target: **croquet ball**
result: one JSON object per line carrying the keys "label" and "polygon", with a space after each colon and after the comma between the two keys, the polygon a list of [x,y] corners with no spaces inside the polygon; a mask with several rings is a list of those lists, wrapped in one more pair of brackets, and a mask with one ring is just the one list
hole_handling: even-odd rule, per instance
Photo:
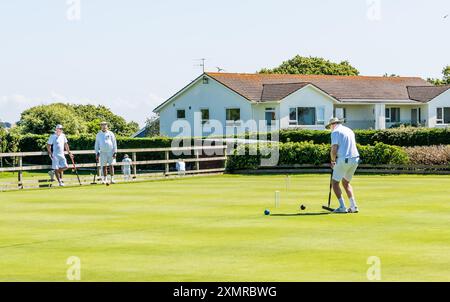
{"label": "croquet ball", "polygon": [[267,208],[264,212],[264,213],[266,216],[271,214],[270,213],[270,212]]}
{"label": "croquet ball", "polygon": [[111,184],[107,183],[106,182],[106,186],[109,186]]}
{"label": "croquet ball", "polygon": [[306,208],[306,206],[302,204],[300,207],[301,210],[305,210]]}

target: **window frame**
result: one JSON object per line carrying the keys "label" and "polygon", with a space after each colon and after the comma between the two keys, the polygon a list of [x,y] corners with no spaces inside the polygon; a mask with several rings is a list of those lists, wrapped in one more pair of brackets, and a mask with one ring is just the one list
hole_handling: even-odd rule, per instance
{"label": "window frame", "polygon": [[[289,124],[290,126],[294,126],[298,125],[298,115],[297,108],[295,107],[289,107]],[[291,117],[291,113],[292,109],[295,114],[295,120],[292,120]]]}
{"label": "window frame", "polygon": [[[399,107],[386,107],[385,110],[385,122],[388,123],[401,123],[401,108]],[[392,113],[393,109],[396,110],[398,110],[398,120],[394,120],[392,119],[393,117]]]}
{"label": "window frame", "polygon": [[[273,125],[277,123],[273,123],[276,122],[276,108],[270,107],[266,107],[264,111],[264,119],[266,123],[266,126],[275,126]],[[266,116],[268,113],[272,114],[272,118],[269,125],[269,122],[268,124],[267,116]]]}
{"label": "window frame", "polygon": [[[297,125],[302,126],[313,126],[317,125],[317,116],[316,118],[317,112],[317,107],[297,107]],[[300,109],[313,109],[314,111],[314,123],[312,124],[300,124],[299,122],[299,118],[300,114],[299,113]]]}
{"label": "window frame", "polygon": [[[447,109],[449,113],[450,111],[450,107],[436,107],[436,124],[443,125],[449,125],[450,123],[450,116],[447,117],[446,112]],[[438,112],[439,108],[441,111],[441,117],[439,120],[438,116]],[[446,123],[446,119],[448,119],[447,121]]]}
{"label": "window frame", "polygon": [[[179,119],[186,119],[186,109],[182,108],[177,108],[176,111],[176,117],[177,121]],[[178,113],[181,111],[185,112],[184,113],[184,117],[179,117]]]}
{"label": "window frame", "polygon": [[[210,120],[210,112],[209,108],[205,108],[207,107],[203,108],[200,108],[201,121],[202,125],[208,124]],[[206,120],[203,116],[203,111],[204,111],[207,110],[208,117]]]}
{"label": "window frame", "polygon": [[[240,124],[241,118],[241,108],[239,107],[228,107],[230,108],[225,108],[225,120],[227,125],[236,125]],[[228,119],[228,112],[232,110],[239,110],[239,118],[235,120]],[[231,113],[230,114],[231,116]]]}
{"label": "window frame", "polygon": [[[318,106],[320,107],[316,107],[315,114],[316,112],[316,116],[315,123],[317,125],[325,125],[325,118],[326,108],[323,106]],[[321,119],[319,119],[319,111],[323,111],[323,118]]]}

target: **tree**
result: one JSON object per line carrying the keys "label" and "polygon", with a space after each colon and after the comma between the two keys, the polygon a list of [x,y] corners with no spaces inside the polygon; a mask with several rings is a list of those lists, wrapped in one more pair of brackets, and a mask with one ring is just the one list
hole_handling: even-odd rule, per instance
{"label": "tree", "polygon": [[100,128],[99,124],[101,121],[105,121],[109,123],[109,128],[114,132],[119,135],[124,136],[130,136],[139,130],[139,125],[135,122],[127,123],[124,118],[113,113],[110,109],[105,106],[101,105],[96,106],[94,105],[72,105],[76,113],[86,122],[87,126],[87,133],[94,134],[98,132]]}
{"label": "tree", "polygon": [[124,118],[115,114],[108,108],[101,105],[97,106],[93,105],[75,105],[58,103],[56,104],[44,105],[33,107],[23,112],[20,120],[18,123],[19,129],[21,134],[45,134],[52,133],[56,124],[62,124],[66,134],[72,134],[76,135],[83,134],[96,134],[100,129],[100,122],[105,121],[109,123],[111,130],[120,136],[129,136],[136,132],[139,128],[138,124],[134,122],[127,123]]}
{"label": "tree", "polygon": [[64,127],[64,132],[67,134],[72,134],[77,135],[85,133],[86,127],[84,121],[78,117],[78,115],[70,105],[60,103],[36,106],[22,112],[20,122],[19,120],[18,125],[22,134],[49,134],[53,132],[56,125],[61,123]]}
{"label": "tree", "polygon": [[318,57],[303,57],[298,55],[288,61],[284,61],[280,66],[272,69],[267,69],[265,68],[259,71],[259,73],[266,74],[303,74],[326,75],[339,75],[350,76],[359,75],[359,71],[354,67],[350,65],[349,61],[343,61],[339,63],[335,63],[325,59]]}
{"label": "tree", "polygon": [[443,68],[445,69],[442,70],[443,78],[441,79],[432,78],[428,78],[427,81],[435,85],[450,85],[450,65],[447,66]]}
{"label": "tree", "polygon": [[155,115],[147,119],[146,122],[145,130],[147,138],[148,137],[159,136],[160,134],[160,119],[158,115]]}

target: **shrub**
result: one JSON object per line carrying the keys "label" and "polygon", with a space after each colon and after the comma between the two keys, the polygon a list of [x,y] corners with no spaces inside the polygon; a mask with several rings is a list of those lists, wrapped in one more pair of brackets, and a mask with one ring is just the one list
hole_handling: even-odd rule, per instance
{"label": "shrub", "polygon": [[450,165],[450,145],[443,146],[445,145],[441,145],[439,146],[430,146],[410,147],[404,148],[404,149],[408,155],[411,164],[418,165]]}
{"label": "shrub", "polygon": [[363,146],[359,145],[358,148],[363,165],[364,164],[379,165],[379,164],[400,165],[404,165],[409,163],[409,159],[407,154],[401,147],[388,145],[383,143],[378,143],[373,146]]}
{"label": "shrub", "polygon": [[[374,145],[375,143],[380,142],[391,145],[404,146],[416,146],[439,145],[445,145],[450,144],[450,129],[406,127],[400,127],[400,128],[381,130],[355,130],[356,141],[362,145]],[[289,142],[295,142],[312,141],[317,144],[330,143],[330,132],[326,131],[310,130],[302,129],[300,130],[280,130],[279,134],[280,142],[284,143]]]}
{"label": "shrub", "polygon": [[[291,143],[282,143],[278,144],[279,148],[279,155],[278,166],[289,165],[310,164],[317,165],[329,163],[330,159],[330,144],[315,144],[312,142]],[[378,143],[373,146],[358,146],[360,152],[362,163],[375,165],[382,164],[403,165],[408,164],[409,160],[407,153],[400,147],[387,145],[382,143]],[[257,169],[260,165],[262,158],[267,156],[263,156],[264,152],[261,151],[262,146],[250,145],[240,146],[228,157],[227,165],[227,169],[231,171],[243,169]]]}

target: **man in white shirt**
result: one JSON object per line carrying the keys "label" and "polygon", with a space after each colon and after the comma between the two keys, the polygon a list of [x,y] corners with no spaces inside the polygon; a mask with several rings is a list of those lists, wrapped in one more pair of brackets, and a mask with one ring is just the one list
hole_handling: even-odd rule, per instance
{"label": "man in white shirt", "polygon": [[117,144],[115,134],[108,130],[108,126],[107,122],[101,122],[101,131],[97,134],[95,144],[96,159],[100,164],[102,172],[102,181],[104,184],[108,184],[107,180],[108,170],[108,166],[110,169],[110,182],[114,184],[114,167],[117,150]]}
{"label": "man in white shirt", "polygon": [[[333,171],[332,183],[334,192],[339,201],[340,207],[335,210],[336,213],[358,213],[358,207],[354,196],[353,189],[350,183],[359,163],[359,153],[357,149],[354,131],[343,125],[341,121],[337,118],[331,118],[326,128],[331,128],[332,132],[331,137],[331,164]],[[345,203],[340,186],[340,182],[342,182],[343,187],[349,199],[350,204],[350,208],[346,208]]]}
{"label": "man in white shirt", "polygon": [[73,158],[72,154],[69,147],[67,138],[63,132],[63,125],[56,125],[55,133],[51,135],[47,143],[47,148],[48,154],[52,161],[52,168],[59,184],[59,186],[64,186],[63,177],[63,173],[68,167],[67,161],[64,154],[65,150],[68,152],[69,156]]}

